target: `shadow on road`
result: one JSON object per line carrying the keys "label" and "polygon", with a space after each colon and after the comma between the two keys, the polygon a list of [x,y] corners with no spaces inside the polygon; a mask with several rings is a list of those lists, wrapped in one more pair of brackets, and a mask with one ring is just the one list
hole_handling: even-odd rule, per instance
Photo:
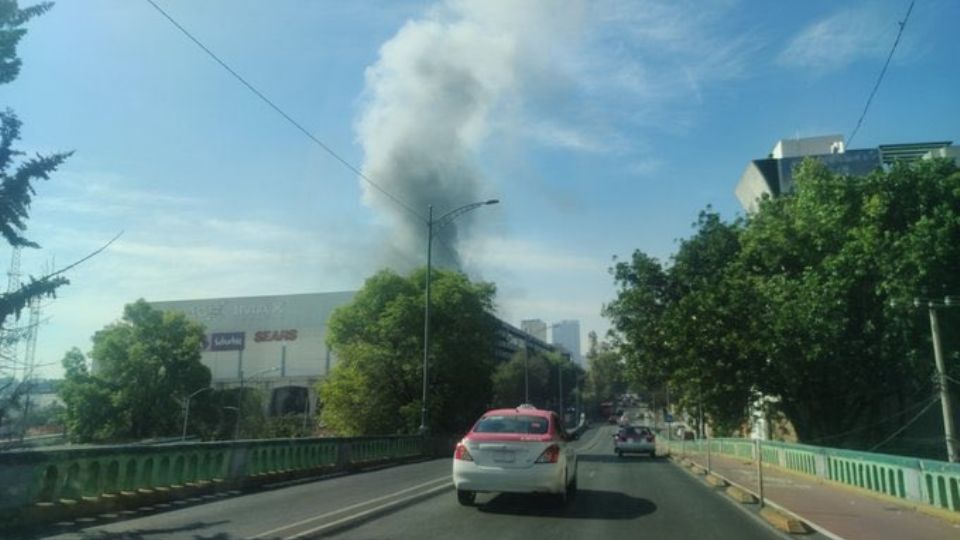
{"label": "shadow on road", "polygon": [[205,535],[200,532],[206,529],[212,529],[229,522],[224,520],[209,522],[197,522],[175,527],[151,528],[136,529],[115,532],[100,530],[78,530],[74,527],[62,527],[50,526],[41,533],[37,531],[9,537],[10,539],[25,540],[54,536],[61,532],[67,534],[72,538],[79,540],[157,540],[168,538],[172,535],[182,536],[193,531],[199,532],[193,536],[194,540],[237,540],[237,538],[226,533],[212,533]]}
{"label": "shadow on road", "polygon": [[479,511],[487,513],[505,514],[525,516],[544,516],[583,519],[627,520],[650,514],[657,510],[657,506],[649,500],[630,496],[620,492],[593,490],[581,490],[563,507],[555,498],[547,496],[512,494],[508,493],[500,494],[484,504],[478,506]]}
{"label": "shadow on road", "polygon": [[578,456],[578,462],[585,463],[585,462],[594,463],[623,463],[638,462],[645,463],[652,462],[656,463],[669,461],[666,457],[662,456],[651,457],[644,454],[626,454],[620,458],[615,454],[611,453],[609,454],[582,454]]}

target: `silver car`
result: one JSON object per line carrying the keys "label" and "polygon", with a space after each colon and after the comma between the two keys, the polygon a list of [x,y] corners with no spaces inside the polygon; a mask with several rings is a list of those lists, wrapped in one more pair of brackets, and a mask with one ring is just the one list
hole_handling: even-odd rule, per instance
{"label": "silver car", "polygon": [[624,453],[648,453],[652,458],[656,456],[655,435],[651,429],[645,426],[622,426],[614,436],[614,441],[615,451],[617,455],[622,457]]}

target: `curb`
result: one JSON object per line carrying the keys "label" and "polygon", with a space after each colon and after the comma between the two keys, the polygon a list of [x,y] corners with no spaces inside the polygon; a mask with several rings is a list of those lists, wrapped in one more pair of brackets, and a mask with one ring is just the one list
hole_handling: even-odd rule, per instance
{"label": "curb", "polygon": [[728,487],[728,482],[724,479],[712,473],[708,473],[705,479],[708,484],[714,487]]}
{"label": "curb", "polygon": [[802,521],[787,515],[771,507],[765,507],[760,510],[760,515],[768,522],[779,530],[792,534],[810,534],[813,530]]}
{"label": "curb", "polygon": [[756,504],[758,501],[754,495],[736,486],[730,486],[724,491],[727,495],[736,501],[743,504]]}
{"label": "curb", "polygon": [[[842,537],[815,523],[769,500],[765,499],[759,515],[772,526],[781,531],[793,534],[808,534],[816,532],[834,540],[844,540]],[[755,492],[715,472],[709,473],[729,483],[730,487],[725,490],[726,494],[735,501],[745,504],[752,504],[758,502],[758,498]],[[685,461],[689,461],[693,467],[702,467],[693,462],[683,458]],[[671,458],[676,463],[677,459]]]}

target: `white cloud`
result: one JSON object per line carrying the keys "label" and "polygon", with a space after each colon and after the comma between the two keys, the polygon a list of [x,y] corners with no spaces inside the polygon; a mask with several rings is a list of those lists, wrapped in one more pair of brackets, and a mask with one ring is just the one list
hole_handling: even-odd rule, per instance
{"label": "white cloud", "polygon": [[881,13],[871,7],[860,7],[844,9],[813,23],[801,30],[778,56],[778,62],[787,66],[811,70],[822,73],[841,69],[859,60],[881,58],[888,52],[896,32],[895,13]]}

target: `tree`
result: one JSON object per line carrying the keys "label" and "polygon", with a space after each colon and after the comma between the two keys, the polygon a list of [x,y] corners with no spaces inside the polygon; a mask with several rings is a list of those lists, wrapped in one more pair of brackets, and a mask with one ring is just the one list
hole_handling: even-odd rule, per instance
{"label": "tree", "polygon": [[127,427],[119,422],[123,417],[113,399],[113,388],[106,381],[92,376],[87,365],[87,360],[79,349],[73,348],[64,355],[62,362],[65,372],[65,379],[58,389],[58,394],[65,404],[64,421],[70,440],[77,442],[84,442],[115,439]]}
{"label": "tree", "polygon": [[[360,435],[394,433],[414,433],[420,424],[425,268],[404,277],[385,269],[368,279],[351,304],[337,309],[329,319],[327,343],[338,359],[328,378],[319,385],[319,392],[323,403],[322,418],[329,428],[342,435]],[[495,321],[491,314],[495,289],[491,283],[469,281],[463,274],[435,269],[432,280],[431,347],[429,352],[428,425],[433,432],[456,433],[469,426],[491,400],[491,377],[494,367]]]}
{"label": "tree", "polygon": [[[682,407],[691,412],[702,406],[714,427],[733,432],[743,421],[748,406],[762,396],[792,423],[801,441],[870,449],[907,422],[904,411],[916,410],[932,397],[929,330],[923,314],[903,310],[915,296],[942,297],[960,290],[956,261],[960,259],[960,173],[953,161],[925,160],[858,177],[838,175],[812,159],[797,168],[794,193],[762,201],[756,214],[727,224],[709,209],[700,215],[694,236],[683,241],[667,267],[640,251],[611,268],[618,295],[603,311],[611,319],[616,343],[624,355],[632,381],[665,383]],[[956,333],[945,323],[945,342],[952,345],[949,377],[960,379]],[[957,314],[945,313],[945,321],[956,320]]]}
{"label": "tree", "polygon": [[[71,351],[64,360],[66,379],[59,390],[67,408],[68,427],[72,439],[80,441],[103,439],[139,439],[180,434],[181,426],[181,401],[197,389],[209,386],[211,378],[210,370],[200,362],[204,330],[201,325],[188,321],[182,313],[159,311],[141,299],[125,307],[123,318],[99,331],[93,336],[93,349],[90,354],[96,369],[91,373],[79,351]],[[198,407],[202,409],[204,398],[197,395]]]}
{"label": "tree", "polygon": [[779,407],[795,426],[800,439],[857,447],[872,447],[909,420],[901,412],[932,397],[929,329],[922,313],[911,313],[890,305],[892,301],[902,306],[917,296],[941,297],[960,290],[956,261],[960,259],[960,173],[951,161],[935,160],[896,164],[888,171],[878,171],[863,177],[849,177],[836,174],[810,159],[797,170],[796,191],[792,196],[765,201],[743,234],[740,266],[755,286],[759,299],[756,312],[766,320],[768,375],[759,385],[766,394],[779,397]]}
{"label": "tree", "polygon": [[[493,392],[493,407],[513,407],[526,402],[539,405],[544,407],[549,398],[550,366],[546,357],[540,354],[520,350],[513,355],[509,361],[497,366],[492,376]],[[529,386],[529,398],[525,395],[527,386]]]}
{"label": "tree", "polygon": [[618,297],[604,308],[604,313],[613,320],[615,341],[625,356],[629,377],[634,386],[654,390],[669,389],[672,402],[696,417],[702,407],[715,426],[723,431],[734,431],[744,422],[749,404],[754,396],[755,379],[762,373],[762,357],[751,344],[756,336],[751,316],[750,290],[733,267],[740,250],[739,237],[743,226],[741,222],[725,223],[709,208],[699,215],[694,236],[684,240],[666,268],[643,252],[636,252],[630,261],[618,262],[611,271],[618,286]]}
{"label": "tree", "polygon": [[[11,109],[0,112],[0,235],[12,249],[39,248],[38,244],[25,237],[30,206],[35,192],[34,184],[40,180],[45,180],[69,157],[70,153],[57,153],[45,156],[39,155],[22,160],[23,153],[12,146],[20,137],[21,122]],[[32,18],[43,13],[52,7],[51,2],[20,9],[16,0],[0,0],[0,85],[12,82],[19,73],[22,63],[17,54],[17,46],[26,32],[24,25]],[[44,296],[53,296],[57,288],[66,284],[67,280],[62,275],[55,274],[37,278],[31,277],[18,289],[0,294],[0,349],[14,346],[22,334],[12,327],[26,306]],[[0,356],[0,426],[10,408],[18,405],[22,392],[21,381],[9,376],[23,367],[13,358]]]}
{"label": "tree", "polygon": [[596,410],[600,403],[613,400],[627,390],[628,386],[626,371],[626,366],[619,352],[614,349],[607,343],[599,341],[596,333],[591,331],[588,335],[589,346],[586,357],[587,361],[586,384],[586,400],[591,410]]}

